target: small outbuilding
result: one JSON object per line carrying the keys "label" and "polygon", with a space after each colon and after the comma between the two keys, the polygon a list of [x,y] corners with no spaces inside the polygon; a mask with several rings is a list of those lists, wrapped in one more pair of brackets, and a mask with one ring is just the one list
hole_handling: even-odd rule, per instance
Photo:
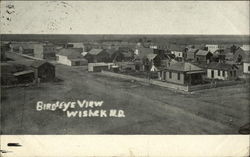
{"label": "small outbuilding", "polygon": [[13,74],[15,78],[16,78],[18,83],[22,84],[25,83],[29,83],[33,82],[34,78],[34,71],[32,70],[24,70],[26,71],[17,72]]}
{"label": "small outbuilding", "polygon": [[41,82],[45,82],[52,81],[55,79],[55,66],[52,64],[51,63],[39,60],[34,61],[31,65],[31,67],[34,71],[34,75],[36,80],[40,79]]}
{"label": "small outbuilding", "polygon": [[115,65],[112,63],[107,63],[102,62],[98,63],[88,63],[88,71],[91,72],[100,72],[104,70],[108,70],[111,69],[112,65]]}

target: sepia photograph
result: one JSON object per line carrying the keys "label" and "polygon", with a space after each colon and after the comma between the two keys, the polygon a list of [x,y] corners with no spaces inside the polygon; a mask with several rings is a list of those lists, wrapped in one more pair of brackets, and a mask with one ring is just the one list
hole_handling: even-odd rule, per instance
{"label": "sepia photograph", "polygon": [[1,1],[1,87],[1,123],[0,127],[1,135],[245,135],[249,139],[250,129],[250,64],[249,1],[221,1],[217,2],[197,1],[160,1],[156,2],[150,1],[39,1]]}

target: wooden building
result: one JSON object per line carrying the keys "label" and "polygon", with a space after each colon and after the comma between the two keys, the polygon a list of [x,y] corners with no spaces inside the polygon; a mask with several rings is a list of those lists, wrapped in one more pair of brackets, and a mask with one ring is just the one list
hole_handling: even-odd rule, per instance
{"label": "wooden building", "polygon": [[55,66],[52,64],[51,63],[39,60],[34,61],[31,65],[31,67],[34,71],[35,77],[36,80],[40,79],[41,82],[45,82],[52,81],[55,79]]}
{"label": "wooden building", "polygon": [[201,84],[203,81],[203,75],[205,75],[205,71],[197,66],[187,62],[176,62],[178,63],[171,64],[169,67],[161,69],[158,72],[158,76],[159,80],[177,84],[186,85],[192,85]]}
{"label": "wooden building", "polygon": [[186,60],[189,61],[194,61],[196,56],[196,54],[198,51],[198,49],[193,48],[189,48],[188,50],[187,48],[186,55]]}
{"label": "wooden building", "polygon": [[32,70],[24,70],[26,71],[22,71],[14,73],[13,72],[13,76],[16,78],[18,83],[22,84],[26,83],[30,83],[34,81],[34,71]]}
{"label": "wooden building", "polygon": [[246,74],[250,74],[250,53],[243,61],[243,73]]}
{"label": "wooden building", "polygon": [[92,49],[84,56],[88,61],[90,63],[105,62],[110,62],[110,56],[108,52],[103,49]]}
{"label": "wooden building", "polygon": [[101,62],[97,63],[88,63],[88,71],[91,72],[101,72],[103,70],[107,70],[111,69],[112,65],[115,65],[112,63],[108,63]]}
{"label": "wooden building", "polygon": [[52,44],[51,44],[37,43],[39,44],[34,44],[34,57],[42,59],[53,60],[57,59],[56,58],[56,46]]}
{"label": "wooden building", "polygon": [[87,65],[88,63],[88,62],[83,56],[81,53],[81,50],[77,48],[62,48],[64,49],[60,49],[58,53],[56,55],[57,59],[56,59],[58,63],[59,63],[70,66],[80,66]]}
{"label": "wooden building", "polygon": [[198,50],[195,56],[196,63],[197,62],[204,62],[208,63],[211,62],[212,57],[213,55],[210,51],[202,50]]}
{"label": "wooden building", "polygon": [[239,73],[239,69],[236,65],[232,64],[223,63],[217,62],[213,62],[209,64],[207,68],[207,78],[211,79],[226,80],[233,80],[238,78]]}

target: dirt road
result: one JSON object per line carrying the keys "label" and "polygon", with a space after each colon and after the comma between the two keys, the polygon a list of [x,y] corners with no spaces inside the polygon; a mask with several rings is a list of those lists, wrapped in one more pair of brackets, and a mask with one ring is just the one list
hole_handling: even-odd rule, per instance
{"label": "dirt road", "polygon": [[[2,103],[1,114],[2,112],[2,133],[5,134],[108,134],[205,134],[237,134],[239,127],[249,122],[249,100],[248,96],[249,90],[249,86],[243,85],[211,89],[193,93],[186,94],[151,85],[147,85],[129,81],[106,77],[96,74],[87,72],[85,67],[70,67],[62,65],[56,65],[56,76],[63,80],[62,82],[41,84],[40,87],[13,88],[5,90],[7,97]],[[110,117],[104,118],[97,117],[85,118],[68,118],[63,111],[44,111],[40,112],[36,110],[36,102],[41,100],[45,102],[68,101],[79,100],[91,100],[104,101],[103,109],[120,109],[125,111],[125,118],[114,118]]]}

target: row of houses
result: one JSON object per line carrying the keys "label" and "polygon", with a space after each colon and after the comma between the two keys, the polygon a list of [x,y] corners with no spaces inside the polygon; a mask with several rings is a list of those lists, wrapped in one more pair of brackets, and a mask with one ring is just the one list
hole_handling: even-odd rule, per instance
{"label": "row of houses", "polygon": [[[220,46],[216,45],[204,45],[203,49],[199,48],[178,46],[177,45],[168,47],[167,49],[162,49],[158,48],[158,45],[149,45],[149,47],[146,47],[145,44],[141,44],[133,45],[133,47],[126,47],[118,46],[115,48],[109,48],[105,49],[97,48],[92,48],[88,51],[84,51],[86,50],[84,43],[69,43],[57,44],[57,45],[46,42],[41,43],[37,42],[12,42],[10,45],[11,51],[33,56],[39,58],[49,60],[56,60],[56,55],[63,47],[69,51],[73,51],[70,49],[77,49],[81,51],[83,56],[87,59],[89,63],[102,62],[112,62],[113,60],[122,61],[126,61],[130,60],[135,57],[137,57],[146,54],[151,51],[156,50],[161,50],[167,53],[171,53],[177,61],[184,61],[182,60],[188,61],[205,62],[225,59],[223,60],[229,61],[236,61],[240,62],[245,56],[245,49],[250,48],[245,45],[241,47],[233,49],[231,48],[224,49]],[[138,51],[144,52],[139,55]],[[112,44],[112,42],[108,42],[107,45]]]}
{"label": "row of houses", "polygon": [[173,64],[172,63],[169,67],[163,68],[158,70],[158,79],[162,81],[165,81],[177,84],[186,85],[194,85],[201,84],[205,83],[206,79],[219,80],[234,80],[238,78],[239,74],[239,68],[235,65],[228,64],[215,62],[210,63],[206,68],[202,68],[194,64],[187,62],[178,62]]}
{"label": "row of houses", "polygon": [[88,52],[82,52],[82,50],[78,48],[61,48],[56,54],[56,59],[58,62],[59,63],[71,66],[79,66],[86,65],[89,63],[95,63],[104,62],[109,63],[107,62],[121,61],[125,61],[132,60],[133,58],[133,52],[124,48],[118,49],[119,50],[109,49],[110,50],[102,49],[92,49]]}

